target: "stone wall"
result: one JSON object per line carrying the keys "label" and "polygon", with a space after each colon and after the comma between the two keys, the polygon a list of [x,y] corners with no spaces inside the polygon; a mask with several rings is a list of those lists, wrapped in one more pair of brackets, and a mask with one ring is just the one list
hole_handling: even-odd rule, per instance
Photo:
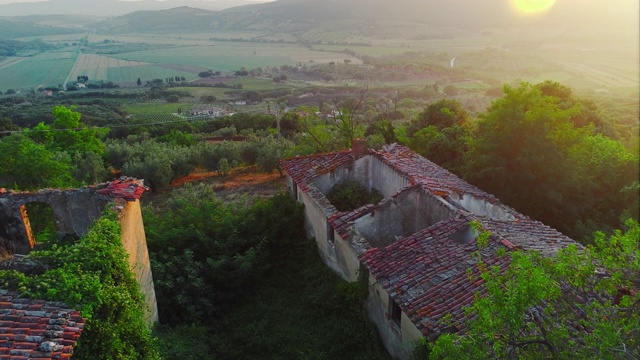
{"label": "stone wall", "polygon": [[406,237],[441,221],[451,218],[455,214],[455,209],[439,197],[430,194],[420,187],[416,186],[403,191],[389,199],[384,200],[381,204],[368,214],[358,219],[354,223],[355,228],[364,238],[368,240],[372,247],[384,247],[390,245],[399,237]]}
{"label": "stone wall", "polygon": [[147,324],[152,324],[158,321],[158,311],[154,286],[144,228],[143,224],[140,204],[139,200],[126,202],[123,206],[119,218],[122,231],[122,240],[123,246],[129,255],[129,263],[138,283],[140,284],[141,291],[145,298],[146,308],[146,316]]}
{"label": "stone wall", "polygon": [[351,163],[336,169],[334,171],[321,175],[314,179],[313,184],[326,196],[334,185],[343,181],[355,181],[365,186],[367,190],[376,189],[386,198],[390,197],[402,189],[409,185],[409,180],[401,174],[388,166],[376,157],[372,155],[367,155]]}
{"label": "stone wall", "polygon": [[99,194],[94,187],[68,190],[41,190],[37,192],[7,192],[0,194],[0,240],[11,245],[15,254],[28,254],[33,248],[35,244],[25,206],[31,203],[44,203],[52,207],[54,221],[59,235],[71,235],[82,236],[86,234],[94,222],[99,219],[105,209],[110,205],[114,206],[119,212],[123,246],[129,255],[130,266],[139,283],[147,304],[147,321],[150,326],[158,320],[158,316],[156,300],[139,200],[127,201],[107,195]]}
{"label": "stone wall", "polygon": [[389,295],[380,285],[375,278],[369,275],[368,296],[365,305],[368,317],[377,327],[379,336],[385,347],[394,359],[409,359],[416,344],[422,337],[421,333],[404,313],[401,313],[399,324],[391,318],[390,310],[391,308]]}
{"label": "stone wall", "polygon": [[28,254],[35,244],[33,240],[27,218],[23,218],[25,213],[24,206],[31,203],[44,203],[50,205],[53,210],[54,221],[59,235],[76,235],[81,236],[86,234],[93,222],[99,218],[103,210],[110,199],[96,193],[94,189],[81,189],[64,191],[60,190],[41,190],[33,193],[27,192],[0,194],[0,238],[13,243],[15,254]]}

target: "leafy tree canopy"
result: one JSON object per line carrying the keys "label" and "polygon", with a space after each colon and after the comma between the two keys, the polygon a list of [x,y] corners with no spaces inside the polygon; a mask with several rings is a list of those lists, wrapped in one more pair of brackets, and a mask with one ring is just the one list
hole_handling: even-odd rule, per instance
{"label": "leafy tree canopy", "polygon": [[510,256],[511,264],[505,272],[495,268],[483,268],[481,278],[485,283],[486,297],[478,296],[467,312],[474,317],[468,323],[468,330],[464,336],[448,334],[440,336],[431,349],[430,359],[585,359],[589,358],[606,359],[631,359],[640,357],[640,291],[640,279],[636,276],[640,271],[640,228],[637,221],[628,220],[626,232],[617,231],[607,239],[603,233],[596,233],[594,245],[581,250],[574,246],[564,249],[554,258],[544,258],[536,253],[514,252],[503,256]]}

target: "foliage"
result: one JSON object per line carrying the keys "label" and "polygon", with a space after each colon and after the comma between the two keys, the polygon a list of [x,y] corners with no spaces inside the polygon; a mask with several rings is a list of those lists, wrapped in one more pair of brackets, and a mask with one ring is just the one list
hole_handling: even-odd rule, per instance
{"label": "foliage", "polygon": [[602,229],[617,227],[621,213],[627,211],[637,218],[638,191],[629,186],[637,181],[638,160],[619,143],[595,133],[592,126],[576,127],[573,119],[584,111],[581,105],[562,102],[558,96],[545,96],[537,86],[523,84],[517,88],[505,87],[505,96],[495,101],[488,110],[478,121],[468,154],[465,178],[522,212],[556,228],[577,239],[582,239],[595,230],[588,225],[593,224]]}
{"label": "foliage", "polygon": [[129,268],[128,256],[122,245],[120,228],[116,214],[112,213],[96,221],[88,233],[73,245],[63,245],[53,244],[49,250],[33,252],[32,256],[48,264],[51,268],[41,275],[28,276],[15,271],[0,271],[0,279],[3,287],[19,291],[23,296],[65,302],[71,307],[78,309],[87,320],[79,341],[74,350],[74,359],[159,359],[153,339],[145,323],[143,297],[140,293],[139,286]]}
{"label": "foliage", "polygon": [[373,189],[369,192],[366,187],[355,181],[343,181],[333,186],[327,195],[328,200],[340,211],[346,211],[353,210],[368,204],[376,204],[383,199],[382,195],[375,189]]}
{"label": "foliage", "polygon": [[461,125],[466,122],[468,115],[466,111],[458,101],[449,99],[443,99],[431,104],[413,120],[407,129],[407,133],[410,137],[419,130],[431,125],[434,126],[440,130],[457,125]]}
{"label": "foliage", "polygon": [[383,119],[378,121],[374,122],[368,126],[363,136],[380,135],[384,138],[384,142],[387,144],[391,144],[397,142],[397,138],[393,124],[390,120]]}
{"label": "foliage", "polygon": [[189,186],[173,191],[165,213],[154,214],[152,207],[145,207],[144,216],[161,319],[171,325],[206,321],[212,317],[217,317],[245,292],[266,267],[270,248],[300,237],[302,218],[300,207],[287,195],[283,194],[267,200],[257,200],[250,208],[237,204],[225,205],[216,199],[212,189],[203,185],[197,187]]}
{"label": "foliage", "polygon": [[413,150],[446,169],[456,173],[461,173],[466,160],[465,156],[468,151],[468,146],[470,133],[467,127],[456,125],[439,130],[435,126],[431,125],[416,132],[411,140],[410,148]]}
{"label": "foliage", "polygon": [[158,347],[163,359],[170,360],[174,359],[189,360],[199,360],[211,357],[209,329],[205,325],[190,324],[178,326],[174,328],[164,325],[158,325],[154,330],[154,334],[158,339]]}
{"label": "foliage", "polygon": [[474,359],[538,359],[545,358],[564,359],[587,358],[610,359],[637,358],[640,354],[640,296],[637,291],[640,282],[637,276],[640,270],[640,227],[636,221],[628,220],[626,233],[617,231],[607,239],[603,233],[596,233],[594,245],[581,250],[574,246],[561,250],[556,258],[543,258],[538,253],[509,252],[511,263],[506,272],[496,268],[483,268],[481,278],[485,282],[486,296],[478,296],[468,311],[474,318],[468,322],[468,331],[464,336],[448,334],[440,336],[432,348],[430,358],[439,359],[469,358]]}
{"label": "foliage", "polygon": [[74,184],[71,174],[71,169],[69,163],[56,158],[56,154],[49,150],[43,145],[35,143],[30,139],[20,134],[13,134],[0,140],[0,187],[4,187],[22,190],[31,190],[46,187],[59,187],[70,186]]}
{"label": "foliage", "polygon": [[290,241],[291,245],[281,248],[270,257],[270,267],[261,280],[254,284],[252,292],[238,302],[237,306],[218,321],[212,324],[208,344],[211,348],[212,357],[218,359],[271,358],[290,359],[294,358],[331,359],[391,359],[380,342],[374,325],[366,318],[361,299],[361,283],[345,283],[320,260],[314,241],[308,241],[301,236]]}

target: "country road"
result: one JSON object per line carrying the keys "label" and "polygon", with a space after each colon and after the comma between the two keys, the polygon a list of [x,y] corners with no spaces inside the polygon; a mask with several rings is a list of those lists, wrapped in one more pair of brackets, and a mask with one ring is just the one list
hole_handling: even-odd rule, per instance
{"label": "country road", "polygon": [[[67,85],[68,81],[69,82],[72,75],[79,61],[82,54],[82,48],[83,44],[81,41],[78,45],[78,54],[75,62],[69,73],[66,78],[63,84],[63,89],[65,89],[66,91]],[[85,40],[87,40],[89,36],[89,31],[85,37]]]}

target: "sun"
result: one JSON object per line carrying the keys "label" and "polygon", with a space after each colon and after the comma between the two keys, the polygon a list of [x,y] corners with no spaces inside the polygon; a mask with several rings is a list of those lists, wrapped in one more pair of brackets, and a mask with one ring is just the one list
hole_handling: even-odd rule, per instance
{"label": "sun", "polygon": [[534,14],[544,12],[548,10],[555,4],[556,0],[512,0],[513,5],[515,6],[517,10],[523,13],[530,14]]}

